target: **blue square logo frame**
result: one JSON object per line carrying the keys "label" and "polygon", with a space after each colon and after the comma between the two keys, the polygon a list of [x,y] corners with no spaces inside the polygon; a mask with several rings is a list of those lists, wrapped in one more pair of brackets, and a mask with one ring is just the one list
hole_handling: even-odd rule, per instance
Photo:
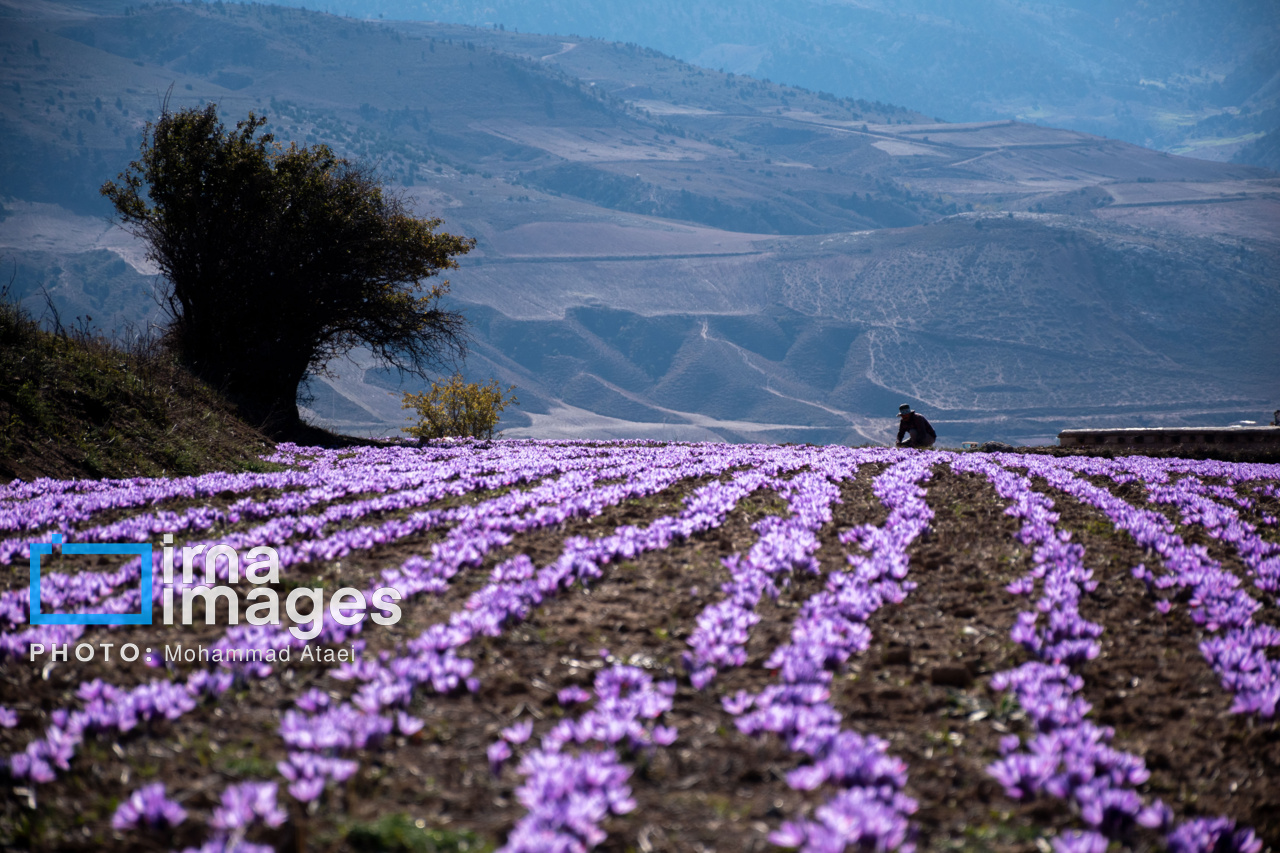
{"label": "blue square logo frame", "polygon": [[[53,534],[51,543],[31,543],[30,548],[30,604],[29,620],[31,625],[151,625],[152,621],[153,547],[148,543],[62,544],[62,534]],[[82,555],[138,555],[141,559],[141,612],[132,614],[95,613],[56,614],[40,612],[40,556],[53,553],[53,545],[60,545],[63,554]]]}

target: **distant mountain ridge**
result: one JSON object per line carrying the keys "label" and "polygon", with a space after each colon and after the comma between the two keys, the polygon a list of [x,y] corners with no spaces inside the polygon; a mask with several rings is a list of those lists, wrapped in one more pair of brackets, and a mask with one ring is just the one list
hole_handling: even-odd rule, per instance
{"label": "distant mountain ridge", "polygon": [[832,93],[904,104],[950,121],[1018,119],[1123,139],[1137,144],[1226,161],[1251,139],[1280,127],[1280,6],[1267,0],[1214,3],[1197,0],[1153,0],[1141,3],[1118,3],[1107,0],[968,0],[962,3],[935,0],[660,0],[639,5],[615,0],[446,0],[425,4],[410,0],[333,0],[328,11],[370,18],[430,20],[542,33],[574,34],[640,44],[706,67],[782,81]]}
{"label": "distant mountain ridge", "polygon": [[[947,444],[970,438],[1045,442],[1066,425],[1224,423],[1270,411],[1277,400],[1280,177],[1263,169],[1173,156],[1090,135],[1014,122],[940,123],[906,107],[834,96],[698,68],[635,45],[442,24],[357,21],[280,6],[172,4],[99,15],[72,4],[0,1],[0,137],[6,153],[0,172],[0,251],[16,261],[15,288],[38,314],[46,290],[65,318],[90,316],[106,329],[157,319],[145,253],[102,222],[95,187],[125,165],[166,91],[176,107],[215,99],[229,122],[258,109],[281,140],[331,144],[341,153],[370,160],[449,230],[478,238],[453,277],[453,296],[476,326],[468,373],[518,385],[521,404],[503,423],[512,435],[865,442],[891,439],[897,403],[910,401],[927,412]],[[357,352],[334,379],[312,382],[309,416],[341,429],[386,433],[404,422],[398,382]]]}

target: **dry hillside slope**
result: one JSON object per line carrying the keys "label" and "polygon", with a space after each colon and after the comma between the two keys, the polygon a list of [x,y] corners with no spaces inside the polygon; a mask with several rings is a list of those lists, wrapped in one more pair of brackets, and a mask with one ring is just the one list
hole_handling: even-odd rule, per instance
{"label": "dry hillside slope", "polygon": [[[840,98],[692,66],[634,45],[434,24],[364,22],[280,7],[156,5],[121,14],[96,14],[73,4],[3,1],[0,134],[7,152],[0,175],[7,217],[0,222],[0,250],[14,257],[16,292],[38,308],[47,289],[66,317],[88,316],[107,329],[156,319],[149,268],[138,247],[105,230],[94,188],[125,164],[168,87],[174,106],[216,99],[228,118],[263,110],[280,139],[319,143],[374,162],[421,207],[479,243],[452,278],[454,294],[477,330],[468,372],[520,385],[521,407],[504,424],[512,434],[825,441],[886,441],[899,401],[926,409],[947,444],[973,438],[1047,442],[1064,425],[1222,423],[1269,413],[1280,391],[1273,365],[1279,363],[1280,177],[1264,169],[1173,156],[1094,136],[1015,122],[941,124],[904,107]],[[313,383],[309,416],[339,429],[386,434],[402,424],[397,381],[358,354],[331,379]]]}

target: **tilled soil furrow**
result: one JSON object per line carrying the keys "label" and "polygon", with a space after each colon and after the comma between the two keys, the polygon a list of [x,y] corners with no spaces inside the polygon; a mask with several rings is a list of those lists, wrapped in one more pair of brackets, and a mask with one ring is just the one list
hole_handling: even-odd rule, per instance
{"label": "tilled soil furrow", "polygon": [[1132,567],[1144,561],[1158,574],[1159,558],[1139,550],[1128,535],[1111,527],[1104,513],[1052,489],[1048,492],[1061,516],[1059,527],[1071,531],[1075,541],[1086,547],[1085,564],[1092,569],[1099,587],[1081,601],[1081,616],[1103,626],[1100,657],[1077,668],[1084,679],[1083,697],[1092,704],[1096,722],[1116,728],[1115,745],[1143,757],[1152,775],[1142,791],[1165,801],[1180,819],[1227,814],[1252,827],[1266,843],[1280,847],[1280,815],[1274,807],[1280,800],[1280,728],[1274,723],[1230,712],[1233,695],[1222,687],[1197,647],[1207,634],[1188,617],[1185,606],[1176,603],[1168,615],[1157,612],[1144,584],[1130,574]]}
{"label": "tilled soil furrow", "polygon": [[[781,457],[816,472],[831,459],[873,459],[840,484],[831,522],[817,531],[819,573],[775,563],[779,597],[759,599],[742,666],[726,665],[703,690],[694,689],[682,660],[701,613],[724,598],[730,554],[745,555],[760,538],[751,525],[768,516],[790,516],[787,492],[761,488],[742,497],[720,525],[633,558],[601,564],[595,581],[559,587],[532,610],[506,610],[498,637],[478,632],[455,652],[474,662],[478,692],[435,693],[420,680],[409,704],[376,707],[385,718],[403,711],[424,723],[414,735],[392,733],[365,749],[314,753],[355,760],[360,769],[345,782],[331,782],[310,806],[294,798],[277,766],[292,750],[281,734],[282,715],[316,703],[309,690],[367,709],[360,682],[332,678],[331,663],[293,661],[267,677],[241,682],[174,719],[144,721],[128,732],[91,732],[52,781],[35,783],[10,768],[10,796],[0,798],[0,847],[55,851],[139,850],[148,853],[199,845],[216,835],[212,816],[227,785],[249,781],[274,782],[290,820],[278,829],[255,824],[246,840],[285,850],[363,851],[352,827],[400,826],[374,832],[376,849],[415,849],[417,831],[460,831],[479,835],[481,851],[501,845],[528,810],[518,799],[519,763],[561,719],[582,717],[595,703],[561,705],[556,694],[568,687],[592,688],[596,674],[623,663],[677,684],[670,709],[654,722],[676,729],[674,744],[636,750],[617,744],[636,808],[603,818],[601,852],[777,850],[767,837],[785,822],[813,816],[850,782],[828,780],[809,792],[791,789],[786,774],[815,762],[776,735],[743,736],[721,700],[776,684],[783,676],[764,667],[776,648],[788,644],[801,606],[850,565],[839,533],[861,525],[893,525],[910,558],[908,580],[917,585],[900,604],[883,604],[866,619],[872,646],[834,674],[829,700],[844,730],[888,741],[888,755],[906,763],[906,794],[919,803],[910,820],[919,850],[1036,853],[1082,824],[1078,803],[1048,796],[1016,802],[987,771],[1010,733],[1031,741],[1030,722],[1010,696],[989,686],[993,675],[1027,662],[1029,653],[1009,637],[1020,612],[1036,608],[1037,595],[1017,596],[1004,588],[1033,569],[1032,548],[1017,539],[1020,524],[984,475],[957,472],[946,463],[964,455],[830,448],[781,448]],[[1081,598],[1080,616],[1103,627],[1097,658],[1075,666],[1093,724],[1114,727],[1113,747],[1143,758],[1152,775],[1135,789],[1146,800],[1161,798],[1180,820],[1227,815],[1280,851],[1280,723],[1230,712],[1233,695],[1221,686],[1198,646],[1209,634],[1190,620],[1185,589],[1150,590],[1130,572],[1140,562],[1160,576],[1166,568],[1101,512],[1037,479],[1031,484],[1051,499],[1099,586]],[[209,646],[227,634],[225,612],[215,625],[94,628],[84,641],[99,647],[94,662],[39,660],[5,659],[2,705],[18,713],[16,728],[0,728],[0,761],[57,728],[55,710],[85,706],[76,689],[95,677],[126,688],[152,680],[177,681],[210,665],[182,663],[156,670],[119,660],[124,642],[156,654],[167,645]],[[500,565],[524,555],[537,568],[553,565],[572,537],[609,538],[617,528],[679,515],[696,488],[770,462],[768,453],[753,449],[724,474],[678,481],[658,493],[514,537],[455,575],[444,592],[404,599],[400,623],[359,632],[366,662],[405,652],[407,642],[464,609]],[[282,572],[281,599],[295,586],[373,588],[382,571],[423,555],[448,534],[453,523],[334,560],[315,560]],[[1280,627],[1280,610],[1256,589],[1233,547],[1180,520],[1175,506],[1149,503],[1144,485],[1091,476],[1081,478],[1175,522],[1186,544],[1200,544],[1263,605],[1253,620]],[[873,490],[874,479],[905,459],[933,465],[931,478],[918,483],[934,516],[928,530],[894,521]],[[110,827],[118,803],[154,781],[191,814],[176,830]],[[1254,493],[1251,488],[1277,479],[1237,485],[1256,507],[1237,511],[1270,542],[1280,535],[1260,517],[1280,512],[1280,498]],[[488,751],[507,726],[528,721],[534,733],[495,774]],[[1164,850],[1162,834],[1138,828],[1128,850]],[[470,504],[497,494],[474,492],[433,506]],[[111,663],[102,661],[103,642],[115,643]],[[207,504],[226,507],[232,496],[214,495]],[[1167,616],[1155,607],[1161,597],[1173,602]],[[360,520],[379,524],[399,511]]]}
{"label": "tilled soil furrow", "polygon": [[[370,650],[384,648],[416,637],[430,625],[446,621],[450,614],[463,607],[470,596],[490,582],[490,574],[494,566],[520,554],[526,555],[538,566],[546,565],[561,555],[565,539],[577,536],[594,538],[611,534],[617,527],[625,525],[646,526],[660,518],[678,514],[683,507],[683,501],[700,487],[716,479],[712,477],[699,477],[680,481],[653,495],[607,507],[598,515],[577,517],[555,526],[513,535],[511,542],[490,552],[479,566],[466,567],[453,578],[446,591],[438,595],[421,595],[401,605],[402,617],[398,624],[370,635]],[[398,561],[384,564],[395,565],[416,554],[430,556],[430,545],[419,548],[408,547],[398,555]]]}
{"label": "tilled soil furrow", "polygon": [[920,802],[913,821],[919,828],[921,850],[1035,851],[1035,839],[1072,823],[1057,805],[1011,801],[984,768],[999,757],[999,737],[1019,729],[1020,717],[986,686],[992,672],[1018,665],[1026,656],[1007,636],[1021,603],[1002,588],[1025,571],[1026,551],[1012,537],[1018,526],[1003,513],[1004,503],[982,478],[938,465],[927,485],[927,502],[935,514],[929,534],[912,547],[909,579],[920,585],[900,604],[879,609],[867,624],[873,635],[873,646],[835,682],[835,703],[855,730],[888,739],[892,752],[908,762],[908,793]]}
{"label": "tilled soil furrow", "polygon": [[[431,778],[454,793],[445,805],[453,826],[472,828],[498,842],[525,811],[515,800],[517,757],[494,779],[484,752],[503,726],[519,720],[534,720],[534,736],[516,754],[532,749],[557,720],[577,711],[560,707],[555,694],[572,684],[588,689],[607,649],[612,659],[644,668],[658,681],[683,677],[680,659],[696,617],[730,576],[719,560],[726,550],[745,551],[757,538],[750,524],[786,506],[771,492],[756,492],[744,499],[720,527],[665,549],[605,567],[604,576],[585,589],[575,589],[541,605],[530,617],[497,637],[476,639],[462,650],[476,661],[481,687],[473,702],[485,711],[476,719],[472,697],[427,697],[422,701],[429,731],[442,724],[459,732],[480,722],[485,736],[478,742],[469,736],[400,750],[386,769],[379,796],[393,796],[409,810],[432,809],[438,801],[414,799],[420,778]],[[770,767],[791,766],[782,744],[757,743],[737,733],[719,703],[719,691],[696,691],[684,685],[664,721],[680,732],[675,744],[625,759],[636,769],[629,783],[639,807],[630,815],[612,818],[603,825],[610,837],[599,850],[636,850],[641,836],[655,849],[692,849],[699,843],[711,849],[755,850],[766,848],[762,820],[798,806],[800,799]],[[624,506],[607,522],[643,524],[646,520]],[[657,515],[678,511],[679,495],[671,495],[676,505]],[[534,562],[545,563],[552,555],[538,553]]]}

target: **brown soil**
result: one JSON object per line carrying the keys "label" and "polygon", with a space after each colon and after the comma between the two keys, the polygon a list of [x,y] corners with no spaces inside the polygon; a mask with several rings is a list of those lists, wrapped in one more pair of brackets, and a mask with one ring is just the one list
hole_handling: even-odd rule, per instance
{"label": "brown soil", "polygon": [[[1233,697],[1222,688],[1197,647],[1207,634],[1191,620],[1184,605],[1176,603],[1168,615],[1159,613],[1142,583],[1131,576],[1130,569],[1142,561],[1159,574],[1160,560],[1136,547],[1128,536],[1120,531],[1102,532],[1109,525],[1102,513],[1056,492],[1053,496],[1061,522],[1087,550],[1086,564],[1093,568],[1099,588],[1082,603],[1081,615],[1104,626],[1101,656],[1078,670],[1085,676],[1084,694],[1098,722],[1116,728],[1115,745],[1144,757],[1153,776],[1144,788],[1173,808],[1179,819],[1227,814],[1250,826],[1274,847],[1280,837],[1280,815],[1274,805],[1280,801],[1280,728],[1229,711]],[[1236,557],[1222,548],[1224,567],[1244,572]],[[1276,608],[1265,608],[1258,615],[1272,622]]]}
{"label": "brown soil", "polygon": [[[785,501],[764,491],[744,500],[721,528],[610,568],[599,582],[548,601],[527,621],[466,648],[482,685],[477,694],[418,694],[410,711],[428,722],[422,732],[358,754],[361,772],[311,811],[292,804],[292,820],[279,830],[255,829],[248,837],[287,850],[355,850],[349,829],[398,813],[431,829],[468,830],[496,847],[524,811],[514,797],[521,780],[512,762],[495,778],[484,751],[514,720],[534,720],[532,746],[565,714],[554,694],[566,685],[588,685],[602,662],[600,650],[680,685],[665,721],[679,730],[674,746],[625,757],[637,809],[607,822],[604,850],[768,850],[767,832],[824,801],[833,791],[796,792],[786,787],[785,774],[803,762],[776,738],[741,736],[719,700],[741,689],[758,690],[774,679],[762,662],[788,636],[797,606],[822,586],[819,576],[797,576],[776,602],[763,600],[744,667],[723,673],[704,691],[693,690],[679,662],[694,621],[729,576],[720,559],[751,547],[758,518],[785,512]],[[985,479],[939,465],[925,486],[935,518],[929,531],[911,546],[911,579],[919,585],[901,605],[882,608],[872,617],[873,646],[836,677],[832,699],[850,729],[884,738],[909,767],[908,793],[921,803],[915,818],[921,850],[1036,851],[1056,832],[1080,825],[1066,802],[1012,802],[984,768],[998,757],[998,738],[1023,731],[1023,715],[989,687],[990,676],[1026,660],[1007,635],[1016,615],[1030,603],[1003,590],[1029,567],[1030,550],[1012,538],[1017,526]],[[1083,616],[1104,625],[1102,657],[1078,668],[1097,722],[1116,727],[1114,746],[1143,756],[1154,774],[1141,793],[1163,798],[1180,817],[1225,814],[1254,827],[1270,846],[1280,849],[1280,732],[1276,723],[1229,714],[1230,702],[1198,652],[1199,632],[1180,606],[1162,616],[1128,570],[1139,561],[1159,568],[1097,512],[1053,491],[1061,522],[1083,545],[1100,587],[1084,601]],[[121,737],[91,736],[58,781],[37,787],[35,804],[10,785],[0,803],[0,847],[42,850],[158,850],[202,843],[210,811],[227,783],[280,778],[273,765],[286,754],[278,732],[279,715],[312,686],[348,697],[353,685],[325,678],[323,665],[300,665],[237,689],[173,722],[153,722]],[[620,524],[641,524],[676,511],[696,483],[682,483],[659,495],[517,539],[456,579],[454,591],[409,603],[396,631],[365,632],[371,648],[407,638],[456,609],[501,559],[527,552],[539,566],[555,557],[565,536],[602,536]],[[76,684],[97,676],[126,686],[164,675],[139,665],[0,661],[0,703],[20,712],[19,727],[0,731],[0,756],[15,752],[45,730],[50,709],[76,706]],[[161,780],[192,814],[175,835],[112,831],[109,820],[120,799],[152,780]],[[825,573],[847,565],[836,534],[856,524],[884,522],[885,511],[870,489],[879,467],[866,466],[844,488],[818,555]],[[356,585],[439,539],[439,532],[341,561],[341,582]],[[214,640],[220,630],[123,629],[107,639],[149,645]],[[302,567],[327,584],[339,579],[334,564]]]}

